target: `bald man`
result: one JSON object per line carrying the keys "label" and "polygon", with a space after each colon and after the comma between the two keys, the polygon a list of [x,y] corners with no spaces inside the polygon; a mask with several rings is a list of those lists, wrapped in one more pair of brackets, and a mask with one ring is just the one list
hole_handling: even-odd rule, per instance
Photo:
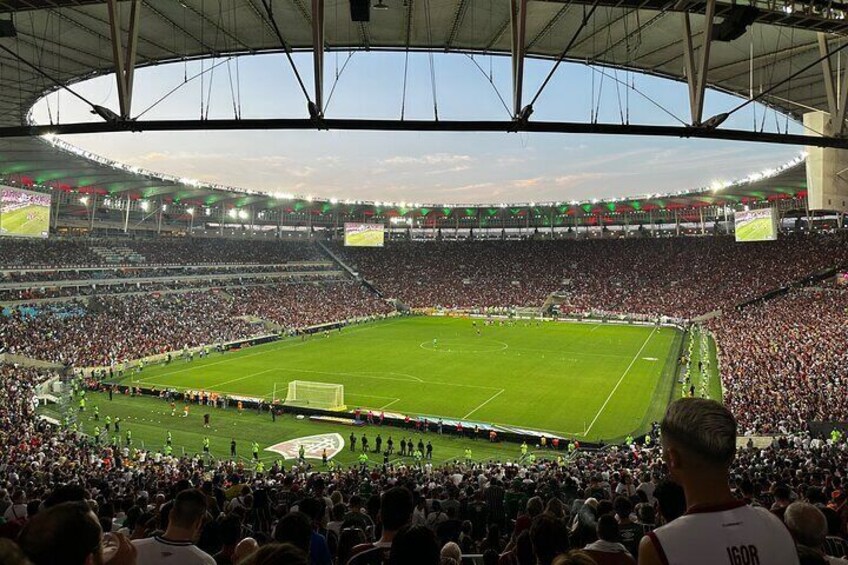
{"label": "bald man", "polygon": [[794,502],[787,507],[784,514],[784,522],[798,544],[806,547],[827,560],[829,565],[848,565],[848,560],[826,556],[824,549],[824,545],[827,534],[827,521],[823,512],[814,505],[803,502]]}

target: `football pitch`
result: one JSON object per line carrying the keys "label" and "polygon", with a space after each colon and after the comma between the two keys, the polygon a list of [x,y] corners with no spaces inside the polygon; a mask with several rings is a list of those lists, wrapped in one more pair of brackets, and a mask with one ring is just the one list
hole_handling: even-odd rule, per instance
{"label": "football pitch", "polygon": [[35,237],[41,237],[49,231],[49,207],[31,205],[9,212],[3,212],[0,216],[0,234]]}
{"label": "football pitch", "polygon": [[296,337],[187,362],[178,359],[167,365],[154,366],[124,377],[121,383],[152,387],[201,390],[269,399],[284,399],[289,381],[302,380],[343,385],[346,407],[400,414],[504,425],[593,441],[618,439],[647,429],[653,420],[659,420],[672,393],[683,334],[676,329],[614,324],[517,321],[510,325],[482,326],[482,320],[476,321],[480,336],[469,318],[405,317],[348,327],[328,335],[316,334],[304,340]]}

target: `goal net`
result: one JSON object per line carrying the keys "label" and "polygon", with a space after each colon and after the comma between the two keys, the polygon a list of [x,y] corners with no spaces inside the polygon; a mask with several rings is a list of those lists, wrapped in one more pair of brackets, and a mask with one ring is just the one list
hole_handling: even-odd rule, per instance
{"label": "goal net", "polygon": [[344,386],[339,384],[296,380],[289,382],[285,403],[289,405],[328,410],[340,411],[346,409],[344,401]]}

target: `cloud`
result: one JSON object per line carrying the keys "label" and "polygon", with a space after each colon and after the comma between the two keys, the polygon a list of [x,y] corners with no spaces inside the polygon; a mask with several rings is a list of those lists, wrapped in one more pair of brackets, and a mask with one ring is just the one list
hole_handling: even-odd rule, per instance
{"label": "cloud", "polygon": [[415,157],[411,156],[395,156],[379,161],[379,163],[385,166],[430,165],[448,165],[462,163],[468,163],[473,161],[472,156],[461,154],[435,153]]}

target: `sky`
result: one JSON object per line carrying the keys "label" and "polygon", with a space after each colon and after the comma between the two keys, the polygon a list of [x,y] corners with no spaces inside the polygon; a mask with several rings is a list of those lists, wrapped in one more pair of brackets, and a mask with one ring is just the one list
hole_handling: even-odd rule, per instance
{"label": "sky", "polygon": [[[504,133],[287,131],[233,131],[225,132],[154,132],[64,136],[63,140],[102,156],[154,171],[242,188],[329,198],[437,203],[484,203],[581,200],[693,189],[737,178],[784,163],[798,155],[802,147],[722,141],[628,136]],[[233,118],[238,111],[242,118],[307,117],[306,100],[282,53],[164,65],[136,70],[132,115],[142,119]],[[577,63],[563,63],[539,97],[532,120],[590,121],[595,113],[599,122],[679,125],[688,119],[688,95],[685,83]],[[430,61],[426,54],[410,53],[405,97],[403,53],[327,53],[325,81],[326,117],[399,118],[402,108],[407,119],[433,119],[434,108]],[[510,62],[508,57],[438,54],[433,57],[436,103],[439,119],[509,119],[499,95],[511,106]],[[43,98],[32,111],[37,123],[62,123],[97,120],[84,104],[65,91]],[[724,127],[799,132],[800,127],[773,111],[753,103],[727,120]],[[72,88],[92,102],[117,111],[118,103],[113,75],[76,84]],[[524,88],[526,102],[535,95],[553,62],[528,60]],[[719,92],[708,92],[705,103],[705,118],[734,107],[740,99]],[[311,55],[301,54],[294,59],[308,90],[312,92]]]}

